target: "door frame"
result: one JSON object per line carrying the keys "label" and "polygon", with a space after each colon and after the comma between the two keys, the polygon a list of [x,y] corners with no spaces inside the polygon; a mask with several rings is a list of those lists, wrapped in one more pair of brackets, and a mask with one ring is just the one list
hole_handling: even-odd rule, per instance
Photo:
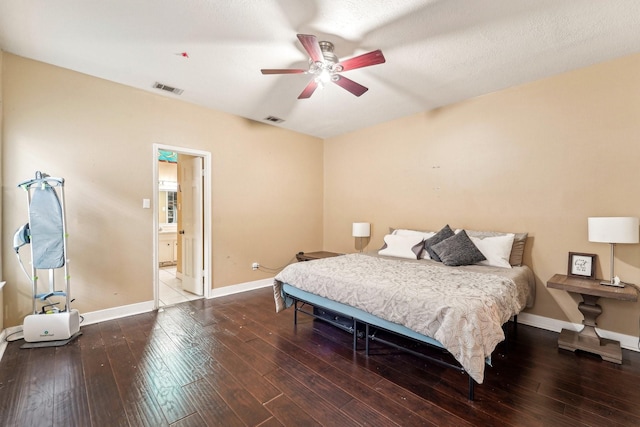
{"label": "door frame", "polygon": [[158,150],[166,150],[198,157],[202,157],[204,170],[203,181],[203,273],[204,298],[211,298],[212,286],[212,264],[211,219],[211,153],[206,151],[192,149],[183,147],[154,143],[153,148],[153,231],[153,283],[154,309],[159,309],[159,257],[158,250],[159,238],[158,231],[160,226],[159,219],[159,177]]}

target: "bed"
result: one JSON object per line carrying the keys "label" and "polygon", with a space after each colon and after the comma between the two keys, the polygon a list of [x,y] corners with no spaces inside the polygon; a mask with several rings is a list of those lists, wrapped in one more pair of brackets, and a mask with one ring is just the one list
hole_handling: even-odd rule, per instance
{"label": "bed", "polygon": [[[535,282],[532,271],[526,266],[520,265],[524,246],[522,235],[517,243],[514,233],[492,233],[458,230],[454,232],[447,226],[446,238],[440,232],[412,232],[403,236],[402,232],[385,236],[385,246],[376,254],[351,254],[289,265],[274,279],[274,298],[278,312],[292,306],[298,311],[298,302],[319,307],[352,319],[355,351],[357,324],[364,324],[367,354],[370,339],[375,339],[375,334],[370,333],[370,327],[378,328],[445,349],[451,354],[469,376],[469,398],[473,400],[473,382],[483,383],[486,363],[490,363],[491,355],[497,344],[506,338],[502,325],[527,306],[532,306],[535,295]],[[450,250],[458,254],[465,251],[457,242],[464,240],[467,249],[478,250],[483,258],[480,262],[477,255],[457,265],[442,248],[445,244],[437,245],[461,233]],[[510,236],[501,239],[501,261],[496,261],[487,246],[505,235]],[[510,257],[515,249],[521,253],[515,259]],[[470,249],[468,242],[477,244]]]}

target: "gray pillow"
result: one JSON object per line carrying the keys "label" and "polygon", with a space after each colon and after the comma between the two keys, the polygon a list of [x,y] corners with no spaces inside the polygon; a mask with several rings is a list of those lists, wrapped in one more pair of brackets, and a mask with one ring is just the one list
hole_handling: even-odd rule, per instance
{"label": "gray pillow", "polygon": [[438,256],[444,265],[451,266],[458,266],[475,264],[486,259],[482,253],[474,244],[468,236],[466,232],[463,230],[457,234],[441,242],[434,245],[432,249]]}
{"label": "gray pillow", "polygon": [[433,236],[425,240],[424,244],[424,248],[429,254],[432,260],[436,261],[441,262],[441,260],[438,256],[433,250],[432,247],[437,244],[455,235],[455,234],[448,224],[444,227]]}

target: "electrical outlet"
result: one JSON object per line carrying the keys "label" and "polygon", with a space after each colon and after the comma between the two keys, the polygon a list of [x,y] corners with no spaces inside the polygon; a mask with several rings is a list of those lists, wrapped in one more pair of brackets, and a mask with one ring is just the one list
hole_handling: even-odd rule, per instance
{"label": "electrical outlet", "polygon": [[255,270],[259,269],[260,265],[258,262],[254,262],[253,264],[252,262],[252,269]]}

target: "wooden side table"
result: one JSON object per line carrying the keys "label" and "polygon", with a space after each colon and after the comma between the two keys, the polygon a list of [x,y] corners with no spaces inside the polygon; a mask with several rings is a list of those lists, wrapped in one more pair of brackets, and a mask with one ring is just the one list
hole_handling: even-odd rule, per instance
{"label": "wooden side table", "polygon": [[572,351],[581,350],[600,355],[601,359],[622,365],[622,352],[619,341],[601,338],[596,331],[596,319],[602,312],[601,306],[597,304],[598,298],[607,298],[626,301],[637,301],[638,297],[636,289],[629,285],[622,288],[601,285],[599,280],[572,277],[567,275],[555,274],[547,283],[547,287],[580,294],[584,300],[577,306],[584,317],[583,321],[584,327],[580,332],[563,329],[558,340],[559,348]]}
{"label": "wooden side table", "polygon": [[299,252],[296,256],[297,261],[301,262],[304,261],[308,261],[325,258],[334,257],[342,254],[332,252],[322,251],[317,252],[308,252],[310,253]]}

